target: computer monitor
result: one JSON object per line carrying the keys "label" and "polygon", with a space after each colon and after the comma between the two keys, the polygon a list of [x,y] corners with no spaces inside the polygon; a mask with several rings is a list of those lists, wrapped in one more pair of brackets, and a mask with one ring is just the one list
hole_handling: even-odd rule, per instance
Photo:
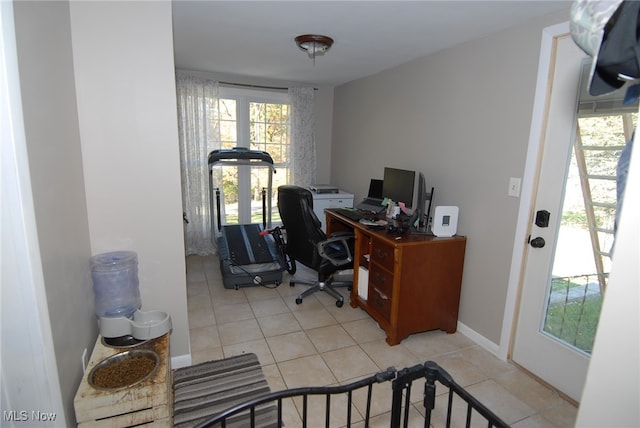
{"label": "computer monitor", "polygon": [[411,209],[413,207],[414,199],[414,194],[416,174],[415,171],[406,170],[388,167],[384,167],[383,188],[383,197],[388,198],[395,202],[403,202],[407,208]]}

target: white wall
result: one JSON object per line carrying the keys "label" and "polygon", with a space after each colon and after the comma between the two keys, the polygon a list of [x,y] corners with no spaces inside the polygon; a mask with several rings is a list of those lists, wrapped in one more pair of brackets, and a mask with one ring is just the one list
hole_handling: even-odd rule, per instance
{"label": "white wall", "polygon": [[[60,385],[49,316],[36,225],[21,99],[14,21],[13,6],[11,2],[0,2],[0,118],[1,148],[0,157],[2,161],[0,185],[1,207],[0,293],[1,338],[0,353],[0,409],[3,427],[35,426],[30,413],[26,413],[30,420],[24,421],[20,412],[36,409],[55,414],[57,424],[62,427],[67,423]],[[9,418],[6,412],[20,415],[16,418]]]}
{"label": "white wall", "polygon": [[542,30],[546,26],[567,20],[566,14],[557,14],[428,56],[372,76],[342,85],[335,90],[333,142],[331,157],[331,177],[334,183],[356,194],[356,200],[366,195],[369,178],[381,178],[384,165],[422,171],[429,186],[435,186],[435,205],[455,205],[460,207],[458,233],[468,237],[459,316],[460,322],[486,340],[490,347],[497,351],[500,340],[519,201],[507,195],[509,178],[523,176],[531,119]]}
{"label": "white wall", "polygon": [[92,254],[124,249],[136,251],[138,255],[140,288],[143,310],[165,310],[172,316],[171,356],[189,355],[189,335],[187,315],[185,269],[178,141],[176,99],[170,2],[125,2],[70,2],[73,49],[80,130]]}
{"label": "white wall", "polygon": [[640,294],[639,290],[640,230],[640,154],[637,138],[634,147],[619,226],[617,234],[612,266],[606,293],[602,308],[588,373],[575,427],[640,427],[640,338]]}
{"label": "white wall", "polygon": [[[67,2],[15,2],[16,41],[18,54],[23,112],[29,166],[20,173],[28,173],[31,180],[38,243],[41,266],[32,265],[33,274],[42,276],[44,288],[37,291],[34,302],[22,302],[20,306],[31,305],[40,309],[40,316],[51,332],[53,349],[46,350],[54,351],[59,385],[69,423],[73,423],[73,399],[82,375],[82,353],[86,347],[91,352],[97,333],[97,321],[94,314],[89,264],[90,252],[89,233],[80,140],[74,83],[69,6]],[[40,305],[46,298],[46,309]],[[63,423],[64,415],[60,415],[59,423]]]}
{"label": "white wall", "polygon": [[[24,339],[5,347],[5,340],[15,336],[3,334],[3,392],[15,392],[12,387],[21,383],[20,391],[28,391],[27,386],[44,382],[50,385],[22,401],[14,393],[10,402],[3,398],[2,405],[23,405],[36,410],[57,411],[57,426],[74,425],[73,399],[82,375],[82,350],[91,351],[97,335],[89,263],[91,254],[119,249],[131,249],[138,252],[143,309],[162,309],[170,312],[174,325],[171,343],[172,356],[183,357],[182,363],[189,363],[189,340],[186,309],[186,292],[172,43],[170,2],[14,2],[17,52],[19,65],[28,162],[18,174],[29,174],[32,189],[38,248],[29,249],[31,277],[36,284],[40,277],[43,289],[35,289],[35,294],[22,293],[22,300],[9,307],[3,306],[3,320],[12,313],[8,308],[37,308],[42,327],[39,347],[34,347],[31,331],[14,326],[13,331]],[[8,351],[23,352],[26,346],[36,355],[43,353],[43,361],[25,360],[23,365],[11,365]],[[4,287],[25,286],[26,277],[18,283],[3,283],[3,297],[11,297]],[[43,370],[54,370],[45,378],[41,370],[24,371],[45,363]],[[3,269],[3,278],[14,278],[8,269]],[[15,374],[20,383],[11,382]],[[3,233],[3,245],[9,237]]]}

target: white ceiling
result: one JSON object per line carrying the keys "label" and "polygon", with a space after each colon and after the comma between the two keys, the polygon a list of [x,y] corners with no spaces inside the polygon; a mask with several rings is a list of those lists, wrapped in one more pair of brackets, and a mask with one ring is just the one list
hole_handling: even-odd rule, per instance
{"label": "white ceiling", "polygon": [[[530,1],[335,1],[207,1],[173,0],[174,42],[176,68],[239,75],[256,78],[321,85],[336,85],[376,73],[455,45],[482,37],[536,17],[559,11],[568,11],[571,1]],[[323,56],[317,57],[315,63],[294,44],[294,37],[309,33],[327,35],[335,40],[333,47]]]}

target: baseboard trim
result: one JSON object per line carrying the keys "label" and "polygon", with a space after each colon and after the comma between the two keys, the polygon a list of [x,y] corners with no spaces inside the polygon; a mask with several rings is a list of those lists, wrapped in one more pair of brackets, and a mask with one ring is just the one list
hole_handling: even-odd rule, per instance
{"label": "baseboard trim", "polygon": [[171,365],[172,369],[176,369],[191,366],[192,364],[191,354],[185,354],[180,356],[172,357],[171,360]]}
{"label": "baseboard trim", "polygon": [[498,358],[504,361],[504,359],[500,357],[500,348],[498,344],[496,344],[478,333],[459,321],[458,320],[457,326],[457,330],[461,333]]}

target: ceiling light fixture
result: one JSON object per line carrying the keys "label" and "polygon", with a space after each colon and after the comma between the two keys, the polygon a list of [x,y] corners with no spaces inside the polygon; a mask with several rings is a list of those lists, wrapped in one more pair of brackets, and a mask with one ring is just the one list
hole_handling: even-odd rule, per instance
{"label": "ceiling light fixture", "polygon": [[296,36],[295,41],[299,48],[307,53],[309,57],[313,59],[314,64],[315,66],[315,57],[324,54],[332,45],[334,41],[333,39],[327,36],[321,35],[308,34],[304,35]]}

